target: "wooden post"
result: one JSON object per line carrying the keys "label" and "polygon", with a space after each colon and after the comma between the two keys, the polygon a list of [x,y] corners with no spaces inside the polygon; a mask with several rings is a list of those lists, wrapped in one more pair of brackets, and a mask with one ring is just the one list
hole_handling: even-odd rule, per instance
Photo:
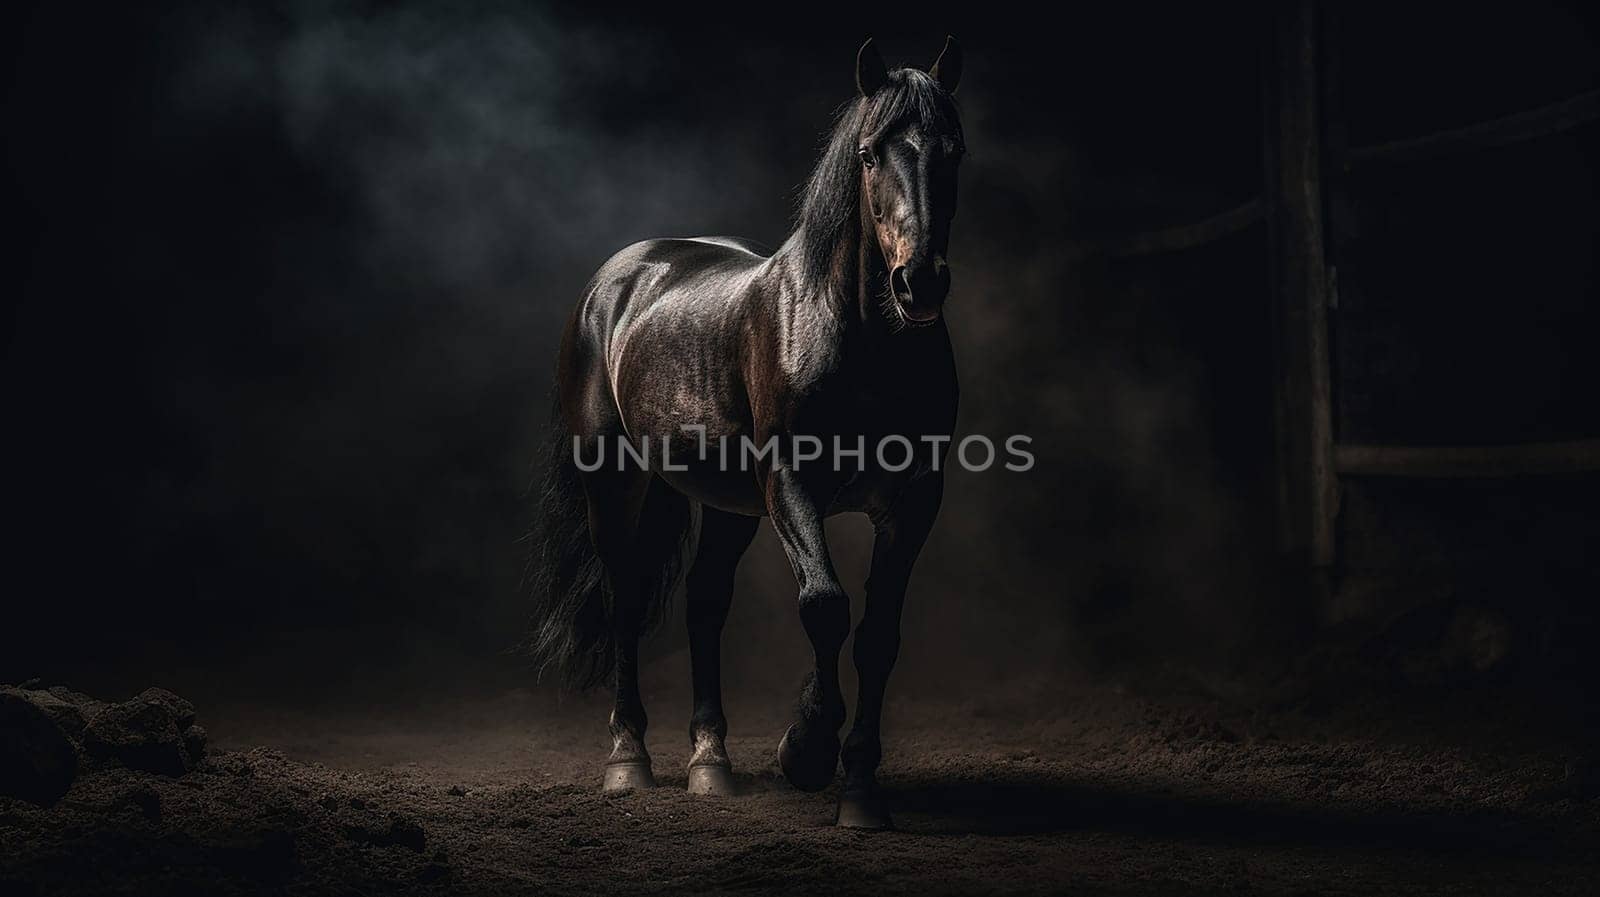
{"label": "wooden post", "polygon": [[1315,0],[1292,0],[1274,6],[1273,38],[1263,76],[1265,193],[1270,251],[1271,292],[1275,338],[1275,416],[1278,502],[1282,548],[1294,562],[1314,568],[1328,568],[1333,562],[1337,487],[1333,456],[1330,356],[1328,333],[1329,288],[1324,252],[1318,28],[1318,12]]}

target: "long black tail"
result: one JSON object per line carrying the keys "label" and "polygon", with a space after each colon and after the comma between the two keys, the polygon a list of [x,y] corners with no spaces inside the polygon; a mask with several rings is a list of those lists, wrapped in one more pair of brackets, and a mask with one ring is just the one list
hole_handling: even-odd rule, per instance
{"label": "long black tail", "polygon": [[[613,603],[601,564],[590,537],[587,502],[573,457],[572,438],[557,413],[553,418],[536,489],[536,513],[527,542],[524,581],[532,602],[532,631],[526,643],[540,672],[555,666],[569,688],[586,689],[609,681],[616,666],[616,636],[612,611]],[[640,544],[663,546],[664,551],[644,553],[661,568],[652,576],[646,593],[640,635],[648,633],[665,615],[683,572],[685,553],[692,539],[693,517],[689,501],[658,482],[653,482],[640,518]]]}

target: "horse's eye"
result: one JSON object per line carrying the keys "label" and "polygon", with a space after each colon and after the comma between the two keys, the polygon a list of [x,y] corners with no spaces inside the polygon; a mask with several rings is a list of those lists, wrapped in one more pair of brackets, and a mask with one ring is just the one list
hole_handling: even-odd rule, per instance
{"label": "horse's eye", "polygon": [[870,169],[875,165],[876,160],[870,148],[866,146],[861,146],[857,152],[858,157],[861,161],[864,167]]}

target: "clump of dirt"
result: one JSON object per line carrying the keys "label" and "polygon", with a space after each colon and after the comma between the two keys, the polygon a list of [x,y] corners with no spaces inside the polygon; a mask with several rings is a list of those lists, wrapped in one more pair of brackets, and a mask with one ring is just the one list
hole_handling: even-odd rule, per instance
{"label": "clump of dirt", "polygon": [[151,688],[129,701],[105,706],[88,719],[83,730],[83,746],[93,757],[110,762],[117,762],[129,768],[177,776],[187,773],[204,755],[206,732],[195,725],[195,711],[190,703],[163,689]]}
{"label": "clump of dirt", "polygon": [[30,681],[19,687],[0,686],[0,716],[5,734],[0,741],[0,793],[49,807],[67,793],[80,769],[114,765],[177,777],[189,772],[204,755],[208,733],[197,725],[194,705],[165,689],[149,688],[126,702],[107,703],[60,686],[46,688]]}

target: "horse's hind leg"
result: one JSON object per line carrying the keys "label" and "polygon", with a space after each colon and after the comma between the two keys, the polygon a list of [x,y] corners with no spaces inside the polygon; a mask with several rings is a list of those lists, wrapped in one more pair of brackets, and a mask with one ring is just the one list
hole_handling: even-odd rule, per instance
{"label": "horse's hind leg", "polygon": [[866,609],[856,632],[853,650],[859,683],[855,720],[841,753],[845,774],[837,821],[842,826],[877,829],[890,827],[891,821],[874,776],[882,755],[880,729],[886,684],[899,651],[901,614],[907,585],[915,561],[935,519],[942,495],[942,476],[930,475],[909,485],[886,515],[874,517],[876,535],[868,583]]}
{"label": "horse's hind leg", "polygon": [[721,698],[721,634],[731,604],[736,566],[755,534],[760,519],[728,513],[705,507],[702,512],[699,548],[688,575],[686,609],[693,682],[693,709],[689,733],[691,748],[688,773],[688,791],[697,794],[728,796],[734,792],[730,761],[724,745],[727,729]]}
{"label": "horse's hind leg", "polygon": [[614,745],[606,765],[603,787],[606,792],[623,791],[655,785],[645,741],[647,719],[638,687],[638,644],[646,613],[652,572],[644,556],[641,519],[651,474],[644,470],[602,470],[585,475],[584,486],[588,502],[590,534],[604,569],[607,586],[612,596],[610,621],[614,650],[615,695],[609,726]]}

